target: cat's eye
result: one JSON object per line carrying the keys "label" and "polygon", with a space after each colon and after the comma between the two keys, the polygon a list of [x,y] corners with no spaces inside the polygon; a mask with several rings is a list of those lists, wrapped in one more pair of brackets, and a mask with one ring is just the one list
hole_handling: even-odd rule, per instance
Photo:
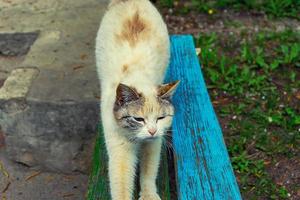
{"label": "cat's eye", "polygon": [[138,122],[144,122],[144,118],[138,117],[133,117],[134,120]]}
{"label": "cat's eye", "polygon": [[158,117],[157,120],[161,120],[165,118],[165,116],[160,116],[162,117]]}

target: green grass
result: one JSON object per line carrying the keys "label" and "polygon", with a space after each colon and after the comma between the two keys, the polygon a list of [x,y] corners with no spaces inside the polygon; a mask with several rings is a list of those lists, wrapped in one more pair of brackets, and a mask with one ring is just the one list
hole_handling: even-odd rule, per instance
{"label": "green grass", "polygon": [[[201,48],[200,60],[211,97],[223,128],[225,139],[234,169],[237,176],[242,195],[246,199],[288,199],[291,192],[297,193],[300,186],[295,184],[286,188],[273,180],[275,173],[274,165],[283,158],[288,159],[296,159],[300,152],[300,90],[300,31],[286,30],[282,32],[266,32],[250,33],[246,30],[239,34],[225,35],[215,33],[201,34],[195,38],[196,45]],[[271,18],[290,17],[300,20],[300,0],[207,0],[188,0],[184,1],[166,0],[160,0],[160,5],[167,7],[174,7],[174,13],[184,14],[190,11],[209,13],[213,16],[223,9],[246,10],[255,13],[264,13]],[[224,26],[238,28],[243,25],[238,21],[225,21]]]}
{"label": "green grass", "polygon": [[202,34],[195,39],[197,46],[201,48],[200,59],[212,98],[221,121],[228,128],[224,129],[226,141],[234,169],[238,177],[239,183],[243,196],[251,196],[251,199],[262,199],[266,198],[277,199],[288,199],[288,193],[287,189],[273,182],[266,169],[274,164],[281,156],[292,158],[299,154],[300,138],[300,111],[299,100],[295,98],[295,93],[300,87],[300,33],[289,30],[280,33],[268,32],[261,32],[255,35],[243,34],[238,40],[236,36],[226,37],[215,34]]}
{"label": "green grass", "polygon": [[[188,10],[196,10],[201,12],[216,11],[226,8],[241,10],[250,10],[263,12],[270,16],[275,17],[291,17],[295,18],[300,19],[300,0],[207,0],[209,1],[203,0],[187,0],[188,4],[180,7],[186,12]],[[169,0],[159,0],[160,4],[167,7],[173,7],[176,3],[181,1]]]}

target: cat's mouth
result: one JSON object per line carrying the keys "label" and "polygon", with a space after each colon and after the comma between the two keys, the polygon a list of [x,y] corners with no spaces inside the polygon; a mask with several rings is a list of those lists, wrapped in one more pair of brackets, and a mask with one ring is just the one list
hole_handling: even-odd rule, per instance
{"label": "cat's mouth", "polygon": [[149,142],[157,140],[157,139],[161,137],[159,136],[150,136],[146,137],[134,137],[129,139],[129,141],[133,142],[134,143],[138,143]]}
{"label": "cat's mouth", "polygon": [[158,138],[159,137],[155,137],[151,136],[153,137],[148,137],[143,139],[143,141],[152,141]]}

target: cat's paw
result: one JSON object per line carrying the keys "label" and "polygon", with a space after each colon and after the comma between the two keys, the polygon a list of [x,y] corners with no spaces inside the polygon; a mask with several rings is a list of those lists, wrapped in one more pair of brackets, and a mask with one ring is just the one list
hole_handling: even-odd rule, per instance
{"label": "cat's paw", "polygon": [[161,200],[161,199],[158,194],[154,193],[142,193],[139,198],[139,200]]}

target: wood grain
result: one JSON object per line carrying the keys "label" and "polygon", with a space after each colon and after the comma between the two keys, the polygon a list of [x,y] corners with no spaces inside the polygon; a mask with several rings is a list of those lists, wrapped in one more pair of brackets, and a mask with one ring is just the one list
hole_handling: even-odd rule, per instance
{"label": "wood grain", "polygon": [[171,36],[171,62],[166,77],[165,81],[170,82],[176,80],[181,81],[173,98],[173,102],[175,106],[176,112],[173,123],[173,145],[175,153],[175,163],[177,174],[177,191],[179,200],[208,200],[212,199],[221,200],[227,200],[231,199],[236,200],[241,199],[239,190],[231,165],[220,127],[212,106],[200,68],[199,62],[191,36],[186,35],[184,36]]}

